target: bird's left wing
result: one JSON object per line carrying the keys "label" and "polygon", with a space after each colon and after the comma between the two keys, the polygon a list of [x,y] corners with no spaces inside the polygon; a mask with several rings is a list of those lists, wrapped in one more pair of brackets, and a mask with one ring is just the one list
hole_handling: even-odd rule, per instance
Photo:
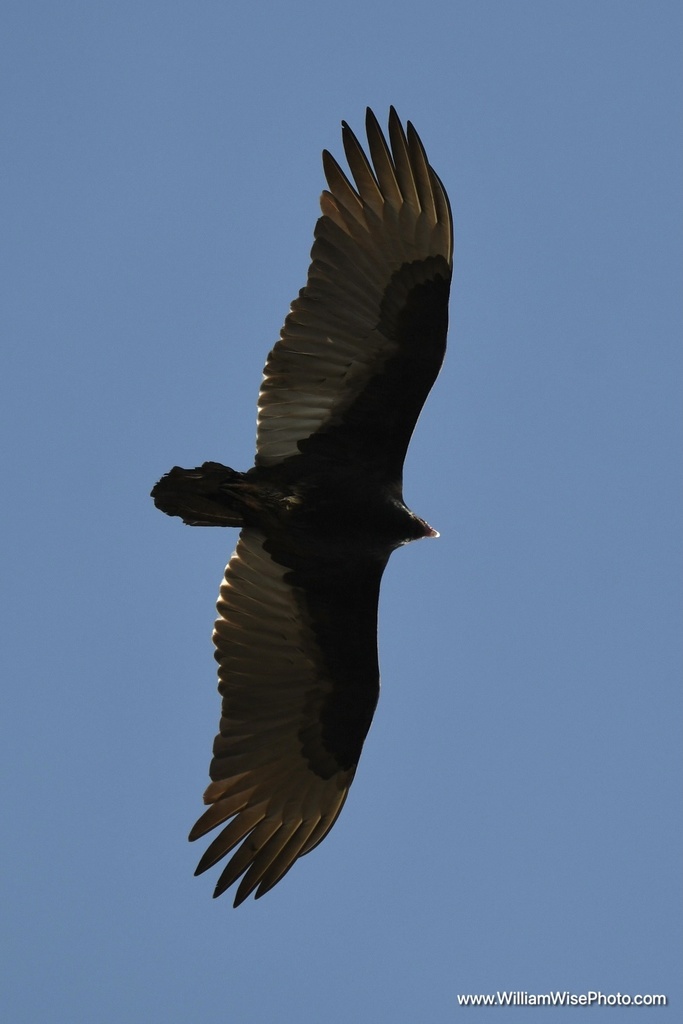
{"label": "bird's left wing", "polygon": [[210,784],[203,799],[211,805],[189,833],[193,840],[231,819],[205,852],[196,871],[200,874],[241,843],[220,876],[214,895],[218,896],[244,873],[236,894],[235,907],[256,889],[257,898],[277,883],[297,859],[318,844],[332,827],[345,801],[377,701],[379,686],[376,640],[377,603],[383,564],[326,563],[284,550],[255,529],[243,529],[220,591],[214,637],[223,705],[220,731],[215,741]]}

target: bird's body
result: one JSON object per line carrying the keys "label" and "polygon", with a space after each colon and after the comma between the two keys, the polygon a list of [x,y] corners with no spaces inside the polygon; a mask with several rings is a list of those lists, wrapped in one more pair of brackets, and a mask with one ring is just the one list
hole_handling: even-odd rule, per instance
{"label": "bird's body", "polygon": [[212,462],[193,470],[172,469],[152,491],[157,507],[191,525],[236,526],[242,530],[221,589],[214,635],[223,709],[205,802],[211,805],[190,833],[193,839],[229,821],[199,862],[199,873],[243,841],[218,881],[216,896],[246,872],[237,892],[236,905],[255,889],[257,897],[277,883],[295,860],[318,844],[338,817],[352,780],[378,698],[377,609],[381,576],[392,550],[412,540],[437,534],[405,506],[402,495],[402,464],[414,424],[440,367],[445,349],[453,232],[447,198],[410,123],[406,137],[393,109],[390,120],[391,151],[370,111],[367,124],[372,167],[346,124],[343,139],[356,186],[355,190],[329,155],[323,154],[330,190],[323,195],[307,284],[293,304],[277,345],[267,359],[259,401],[256,465],[244,474]]}

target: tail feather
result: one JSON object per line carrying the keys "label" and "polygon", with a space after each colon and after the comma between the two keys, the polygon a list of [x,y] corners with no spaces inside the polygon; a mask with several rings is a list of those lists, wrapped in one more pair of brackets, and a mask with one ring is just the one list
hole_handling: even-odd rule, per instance
{"label": "tail feather", "polygon": [[238,499],[231,492],[231,486],[239,485],[245,475],[218,463],[206,462],[200,467],[189,470],[175,467],[162,477],[151,492],[156,507],[168,515],[180,517],[188,526],[219,526],[242,527],[243,516]]}

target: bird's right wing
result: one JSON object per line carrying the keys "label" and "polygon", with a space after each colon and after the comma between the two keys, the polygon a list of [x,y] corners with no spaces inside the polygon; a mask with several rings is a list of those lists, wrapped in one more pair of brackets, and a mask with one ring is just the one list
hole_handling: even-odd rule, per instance
{"label": "bird's right wing", "polygon": [[329,188],[321,197],[322,215],[316,226],[307,284],[293,303],[277,344],[267,359],[259,400],[256,465],[269,467],[301,453],[334,462],[365,466],[390,479],[399,479],[405,454],[418,415],[441,366],[445,351],[452,256],[452,224],[448,200],[441,182],[428,163],[422,143],[409,121],[406,133],[392,107],[388,145],[372,112],[368,110],[367,125],[370,160],[348,126],[343,124],[343,141],[355,188],[329,153],[322,154]]}
{"label": "bird's right wing", "polygon": [[347,563],[326,563],[281,551],[258,530],[244,529],[227,568],[220,594],[214,637],[223,705],[220,731],[215,741],[210,784],[203,799],[211,806],[193,827],[191,840],[232,819],[207,849],[196,871],[201,873],[241,843],[220,877],[214,895],[219,895],[246,871],[236,893],[235,907],[255,889],[257,898],[278,882],[298,857],[310,851],[328,833],[344,804],[380,691],[376,644],[376,616],[382,565],[352,566]]}

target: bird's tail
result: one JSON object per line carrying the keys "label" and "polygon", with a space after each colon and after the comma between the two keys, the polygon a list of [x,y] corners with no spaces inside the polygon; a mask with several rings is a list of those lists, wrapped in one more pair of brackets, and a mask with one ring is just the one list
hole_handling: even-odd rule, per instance
{"label": "bird's tail", "polygon": [[169,515],[181,517],[184,523],[195,526],[222,526],[241,527],[243,523],[243,504],[240,500],[239,494],[245,478],[243,474],[215,462],[206,462],[200,467],[189,470],[175,467],[156,484],[151,493],[157,508]]}

